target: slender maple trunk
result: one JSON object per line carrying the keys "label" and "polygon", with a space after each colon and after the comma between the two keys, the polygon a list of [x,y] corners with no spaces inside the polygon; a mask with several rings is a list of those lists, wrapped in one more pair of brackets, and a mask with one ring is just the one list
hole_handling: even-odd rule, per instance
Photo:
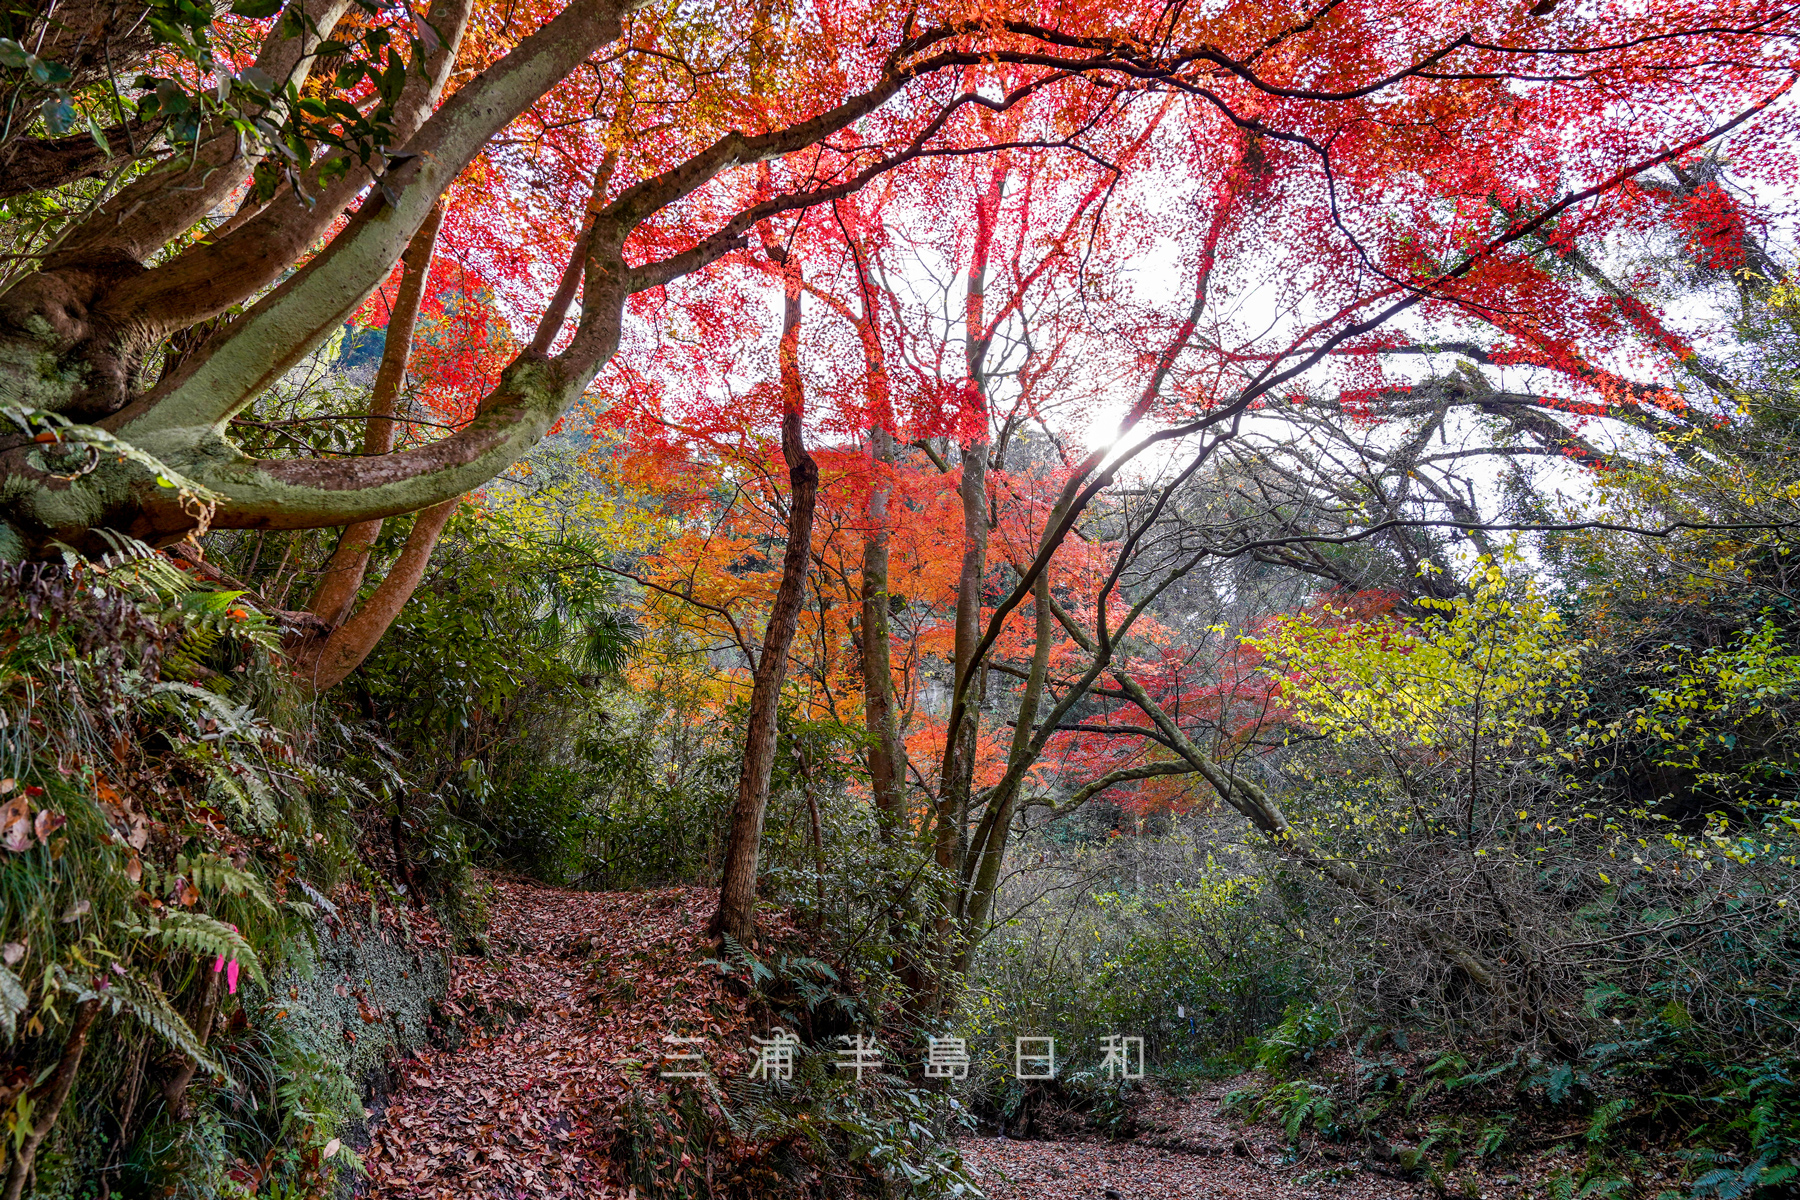
{"label": "slender maple trunk", "polygon": [[34,1110],[38,1116],[15,1147],[5,1182],[4,1200],[21,1200],[25,1184],[33,1169],[36,1153],[52,1129],[71,1091],[81,1063],[90,1029],[98,1014],[100,1002],[98,998],[85,1001],[76,1007],[69,1036],[65,1042],[64,1052],[53,1074],[37,1097]]}
{"label": "slender maple trunk", "polygon": [[[984,440],[963,445],[962,478],[959,486],[964,526],[964,549],[959,573],[954,632],[954,666],[957,683],[983,668],[974,659],[981,632],[981,610],[989,539],[986,480],[988,443]],[[968,703],[959,727],[946,732],[951,743],[947,769],[941,782],[935,848],[937,865],[960,876],[967,847],[966,823],[978,741],[983,681],[979,674],[967,684]]]}
{"label": "slender maple trunk", "polygon": [[[431,259],[444,214],[441,200],[431,211],[402,256],[403,273],[385,335],[383,352],[372,390],[362,446],[363,456],[383,455],[392,451],[395,435],[394,413],[410,361],[410,352],[427,283]],[[334,628],[342,625],[349,616],[366,573],[371,552],[384,523],[380,518],[346,526],[322,574],[308,609]]]}
{"label": "slender maple trunk", "polygon": [[933,856],[943,875],[942,912],[937,921],[936,970],[929,995],[916,998],[924,1011],[942,1013],[949,1001],[949,973],[963,957],[959,934],[965,890],[962,881],[968,856],[968,821],[986,673],[978,655],[989,533],[987,487],[989,443],[986,356],[992,335],[985,313],[986,270],[1006,174],[1004,165],[995,167],[985,194],[976,206],[974,235],[968,271],[964,323],[967,383],[978,413],[979,434],[960,444],[962,472],[959,487],[963,524],[963,553],[959,571],[954,627],[952,703],[934,817]]}
{"label": "slender maple trunk", "polygon": [[[1004,164],[994,167],[985,193],[975,207],[975,229],[967,275],[964,327],[968,389],[979,411],[980,434],[961,445],[962,475],[959,486],[963,520],[963,555],[959,574],[954,627],[954,691],[968,697],[960,718],[946,732],[946,747],[936,817],[935,857],[938,867],[960,880],[967,852],[967,820],[979,734],[979,718],[985,686],[985,669],[977,660],[988,545],[987,459],[989,454],[986,356],[992,337],[985,311],[985,287],[988,261],[1006,175]],[[950,905],[954,915],[961,902],[960,886]]]}
{"label": "slender maple trunk", "polygon": [[861,311],[853,323],[862,345],[869,410],[871,414],[870,448],[876,476],[868,502],[861,585],[862,667],[871,790],[883,842],[891,841],[905,820],[906,750],[900,736],[898,705],[892,678],[889,505],[892,499],[891,471],[896,459],[891,393],[881,335],[882,304],[862,245],[843,221],[842,209],[834,204],[856,272]]}
{"label": "slender maple trunk", "polygon": [[791,494],[782,574],[754,673],[743,766],[729,834],[718,909],[711,925],[712,931],[747,943],[755,931],[758,857],[777,742],[777,718],[791,644],[797,629],[811,553],[811,537],[819,478],[818,466],[805,448],[802,435],[803,399],[797,357],[801,291],[797,271],[787,277],[780,353],[783,390],[782,451],[788,470]]}
{"label": "slender maple trunk", "polygon": [[[938,783],[938,812],[936,816],[936,861],[951,878],[961,878],[961,865],[968,848],[968,794],[976,776],[976,747],[981,731],[981,696],[986,673],[976,661],[976,649],[981,643],[981,590],[988,568],[988,388],[986,357],[994,333],[986,321],[986,289],[988,278],[988,253],[994,244],[994,223],[1006,182],[1006,166],[995,166],[984,195],[976,204],[976,233],[968,257],[968,289],[963,306],[963,340],[968,372],[968,386],[981,416],[981,433],[963,445],[963,476],[957,490],[963,501],[963,559],[956,583],[956,650],[954,654],[954,693],[968,696],[959,721],[955,703],[950,704],[950,729],[943,730],[943,772]],[[950,898],[952,910],[959,906],[959,894]]]}
{"label": "slender maple trunk", "polygon": [[[904,819],[905,749],[899,737],[897,709],[891,666],[890,579],[890,535],[887,523],[891,488],[885,479],[872,489],[868,507],[869,530],[864,544],[861,605],[862,653],[865,699],[865,722],[869,737],[867,760],[873,797],[883,839],[888,841]],[[894,462],[894,439],[888,431],[877,426],[870,431],[873,460],[884,469]]]}
{"label": "slender maple trunk", "polygon": [[988,801],[988,807],[971,841],[969,862],[965,867],[964,910],[957,964],[958,970],[967,972],[971,956],[991,912],[1002,871],[1010,829],[1020,789],[1018,773],[1033,756],[1033,733],[1047,680],[1053,630],[1047,572],[1034,583],[1035,642],[1027,680],[1022,692],[1009,759],[1008,779]]}

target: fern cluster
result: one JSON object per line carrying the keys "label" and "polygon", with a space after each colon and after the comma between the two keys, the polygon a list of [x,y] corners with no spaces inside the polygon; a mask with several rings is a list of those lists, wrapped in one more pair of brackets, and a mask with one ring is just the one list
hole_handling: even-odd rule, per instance
{"label": "fern cluster", "polygon": [[[112,1189],[157,1169],[133,1144],[189,1145],[202,1157],[228,1151],[240,1123],[228,1110],[249,1084],[231,1047],[249,1014],[262,1014],[271,979],[307,942],[314,905],[297,875],[337,853],[317,839],[307,763],[294,753],[266,703],[280,638],[273,624],[237,592],[210,591],[142,544],[116,538],[115,554],[48,566],[0,566],[0,793],[25,812],[32,832],[24,847],[0,852],[0,1070],[36,1084],[0,1090],[0,1154],[11,1153],[35,1121],[76,1010],[98,1006],[69,1104],[107,1119],[60,1120],[55,1128],[57,1170],[106,1179]],[[164,1109],[156,1077],[193,1071],[181,1098],[185,1118]],[[251,1105],[288,1109],[272,1080],[247,1095]],[[295,1128],[328,1139],[338,1117],[314,1112]],[[243,984],[228,990],[221,975],[234,962]],[[109,1127],[119,1135],[109,1144],[95,1136]]]}

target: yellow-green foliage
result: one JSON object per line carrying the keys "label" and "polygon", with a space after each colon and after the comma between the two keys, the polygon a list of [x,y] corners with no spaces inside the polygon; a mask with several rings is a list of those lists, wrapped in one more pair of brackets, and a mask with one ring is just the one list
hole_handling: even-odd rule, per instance
{"label": "yellow-green foliage", "polygon": [[1789,653],[1776,624],[1766,619],[1727,646],[1686,653],[1664,668],[1669,684],[1653,691],[1632,717],[1638,732],[1654,735],[1660,747],[1659,764],[1700,769],[1700,754],[1710,740],[1732,749],[1737,735],[1716,729],[1717,718],[1728,715],[1735,722],[1763,718],[1785,725],[1787,704],[1800,689],[1800,654]]}
{"label": "yellow-green foliage", "polygon": [[1548,744],[1545,722],[1577,703],[1583,643],[1570,641],[1560,618],[1530,585],[1511,586],[1499,564],[1484,559],[1475,575],[1471,598],[1419,601],[1432,615],[1421,621],[1390,614],[1358,621],[1348,610],[1327,605],[1278,620],[1247,642],[1265,654],[1270,668],[1282,677],[1283,694],[1296,722],[1340,740],[1372,737],[1401,748],[1443,753],[1463,748],[1475,737],[1506,747]]}
{"label": "yellow-green foliage", "polygon": [[1800,828],[1800,803],[1791,794],[1792,761],[1790,719],[1794,698],[1800,691],[1800,655],[1792,652],[1775,620],[1766,617],[1725,645],[1696,651],[1676,649],[1663,669],[1667,684],[1646,692],[1643,703],[1618,718],[1604,723],[1590,720],[1576,732],[1564,757],[1603,764],[1623,734],[1650,739],[1651,760],[1658,766],[1691,773],[1692,784],[1735,813],[1713,812],[1698,835],[1669,831],[1662,839],[1708,869],[1716,855],[1744,863],[1759,855],[1778,855],[1790,865],[1798,861],[1787,842]]}

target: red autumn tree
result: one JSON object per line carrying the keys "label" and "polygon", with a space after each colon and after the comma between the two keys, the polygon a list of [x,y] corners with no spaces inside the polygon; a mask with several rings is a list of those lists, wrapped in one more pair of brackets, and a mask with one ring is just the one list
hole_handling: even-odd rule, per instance
{"label": "red autumn tree", "polygon": [[[1380,421],[1388,398],[1433,396],[1383,372],[1382,360],[1436,331],[1481,322],[1505,344],[1488,355],[1540,355],[1570,386],[1530,406],[1493,401],[1551,441],[1574,436],[1547,411],[1566,406],[1641,403],[1642,392],[1613,386],[1577,350],[1644,316],[1593,274],[1563,270],[1576,250],[1632,220],[1629,199],[1660,169],[1721,136],[1756,129],[1738,160],[1778,176],[1788,167],[1769,152],[1770,106],[1789,84],[1780,71],[1708,74],[1698,88],[1659,93],[1652,119],[1619,123],[1604,99],[1620,86],[1661,86],[1672,60],[1637,53],[1648,44],[1526,13],[1497,18],[1480,33],[1453,27],[1465,14],[1431,13],[1405,51],[1373,35],[1391,13],[1336,8],[1313,24],[1250,23],[1213,41],[1171,32],[1182,66],[1134,45],[1106,44],[1115,101],[1071,148],[1068,114],[1016,108],[983,121],[993,160],[948,172],[927,163],[890,182],[876,230],[850,201],[832,205],[839,238],[798,242],[806,285],[845,332],[816,344],[803,336],[800,359],[844,414],[835,430],[880,429],[893,443],[869,434],[863,560],[877,563],[895,525],[892,445],[912,444],[955,484],[962,516],[956,584],[940,654],[954,674],[934,770],[914,773],[933,794],[930,824],[940,863],[959,880],[951,906],[976,930],[983,923],[1022,786],[1052,745],[1068,742],[1066,721],[1099,688],[1138,710],[1133,739],[1152,729],[1174,759],[1118,764],[1081,793],[1177,773],[1197,773],[1264,833],[1294,837],[1276,802],[1169,712],[1187,694],[1187,716],[1207,711],[1178,680],[1159,683],[1122,656],[1130,638],[1149,631],[1155,598],[1206,557],[1257,550],[1226,538],[1159,561],[1171,503],[1267,408],[1323,396],[1351,421]],[[1122,442],[1068,455],[1029,487],[994,464],[1004,403],[1013,403],[1052,445],[1071,449],[1066,430],[1038,418],[1047,398],[1115,397]],[[990,359],[1000,323],[1021,316],[999,281],[1027,296],[1058,237],[1066,239],[1071,308],[1022,336],[1030,365],[996,373]],[[1042,174],[1049,141],[1094,171],[1091,221],[1079,204],[1028,212],[1006,183],[1026,149]],[[1069,67],[1100,42],[1032,26],[1041,44],[996,53],[999,92],[1021,67]],[[1010,751],[981,735],[990,667],[1014,669],[1021,681]],[[1155,248],[1179,287],[1121,284],[1132,245]],[[1553,27],[1568,69],[1554,77],[1514,56]],[[1153,481],[1142,502],[1108,507],[1108,488],[1128,470]],[[1070,534],[1096,521],[1111,527],[1073,551]],[[880,700],[865,707],[879,741],[886,729]],[[866,686],[872,677],[868,619],[861,623]],[[1662,339],[1657,364],[1681,359],[1681,346]],[[881,593],[878,568],[868,573],[862,605]],[[719,312],[704,291],[683,313]],[[1013,630],[1011,617],[1032,611],[1035,633]],[[1003,567],[991,553],[998,533],[1008,546]]]}

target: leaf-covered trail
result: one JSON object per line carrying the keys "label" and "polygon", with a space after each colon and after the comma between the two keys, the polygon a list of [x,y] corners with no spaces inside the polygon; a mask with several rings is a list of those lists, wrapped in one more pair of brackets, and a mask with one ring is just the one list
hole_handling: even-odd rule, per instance
{"label": "leaf-covered trail", "polygon": [[991,1200],[1323,1200],[1420,1200],[1431,1193],[1421,1184],[1405,1181],[1339,1155],[1324,1157],[1316,1145],[1297,1161],[1289,1152],[1278,1128],[1251,1126],[1219,1114],[1220,1102],[1238,1081],[1218,1081],[1194,1096],[1155,1095],[1138,1112],[1140,1134],[1127,1142],[1097,1138],[1056,1142],[979,1138],[962,1138],[958,1145],[975,1179]]}
{"label": "leaf-covered trail", "polygon": [[[521,1200],[540,1197],[623,1197],[608,1179],[608,1156],[629,1063],[655,1062],[666,1033],[705,1034],[712,1068],[735,1074],[749,1065],[740,1052],[754,1032],[711,968],[700,965],[716,891],[694,888],[641,893],[572,892],[495,879],[490,899],[489,956],[453,958],[448,1011],[457,1033],[444,1047],[405,1060],[366,1151],[366,1195],[381,1200]],[[1248,1128],[1218,1116],[1218,1095],[1158,1099],[1141,1113],[1143,1134],[1133,1142],[960,1139],[975,1179],[994,1200],[1087,1200],[1100,1197],[1391,1200],[1420,1196],[1419,1187],[1332,1162],[1284,1163],[1276,1131]]]}
{"label": "leaf-covered trail", "polygon": [[697,966],[715,893],[699,888],[636,893],[569,892],[495,879],[490,900],[490,956],[454,958],[448,1008],[464,1038],[452,1048],[424,1051],[400,1065],[401,1078],[380,1117],[365,1157],[370,1197],[478,1200],[621,1195],[607,1181],[607,1152],[624,1086],[623,1063],[656,1054],[662,1036],[679,1024],[710,1037],[715,1065],[720,1044],[745,1044],[748,1035],[726,1029],[717,1012],[733,1012],[710,969]]}

